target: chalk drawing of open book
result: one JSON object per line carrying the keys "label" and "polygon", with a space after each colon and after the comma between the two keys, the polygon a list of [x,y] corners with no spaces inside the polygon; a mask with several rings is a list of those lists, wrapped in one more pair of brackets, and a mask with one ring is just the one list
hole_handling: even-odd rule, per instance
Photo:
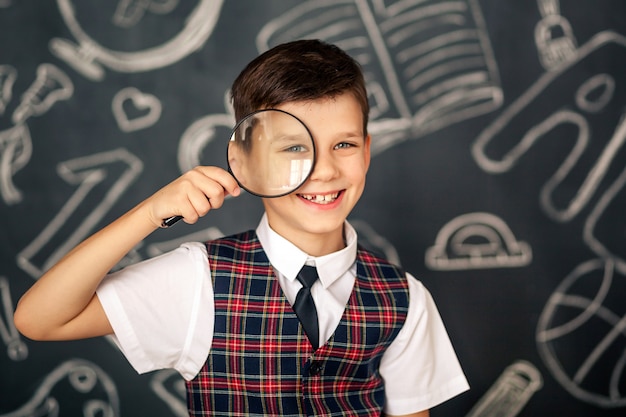
{"label": "chalk drawing of open book", "polygon": [[349,0],[315,1],[309,0],[267,23],[257,35],[257,47],[261,52],[286,41],[307,38],[318,38],[337,45],[344,49],[362,65],[365,74],[371,107],[369,131],[377,138],[372,143],[372,153],[377,154],[397,143],[412,138],[418,138],[458,122],[490,112],[501,106],[503,95],[496,63],[477,0],[463,0],[442,2],[431,0]]}

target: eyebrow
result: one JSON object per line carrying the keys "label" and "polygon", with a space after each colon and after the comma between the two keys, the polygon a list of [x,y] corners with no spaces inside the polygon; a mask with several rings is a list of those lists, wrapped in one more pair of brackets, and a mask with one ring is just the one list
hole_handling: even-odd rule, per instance
{"label": "eyebrow", "polygon": [[356,137],[363,138],[366,136],[362,130],[358,130],[360,131],[349,131],[341,132],[335,135],[336,138],[349,138]]}
{"label": "eyebrow", "polygon": [[285,134],[275,135],[272,139],[271,143],[274,145],[281,146],[293,144],[309,144],[313,142],[313,138],[308,135],[303,134]]}

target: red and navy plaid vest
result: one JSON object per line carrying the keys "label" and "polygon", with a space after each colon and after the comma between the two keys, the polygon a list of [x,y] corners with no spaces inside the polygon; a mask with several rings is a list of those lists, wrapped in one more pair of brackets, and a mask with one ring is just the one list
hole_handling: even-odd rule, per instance
{"label": "red and navy plaid vest", "polygon": [[207,243],[215,296],[215,325],[213,342],[207,361],[194,380],[187,382],[187,397],[190,416],[347,416],[380,416],[385,400],[384,385],[378,371],[382,355],[401,329],[408,309],[408,289],[405,274],[394,266],[359,247],[357,254],[357,275],[355,285],[339,324],[329,341],[314,352],[296,316],[283,292],[254,230]]}

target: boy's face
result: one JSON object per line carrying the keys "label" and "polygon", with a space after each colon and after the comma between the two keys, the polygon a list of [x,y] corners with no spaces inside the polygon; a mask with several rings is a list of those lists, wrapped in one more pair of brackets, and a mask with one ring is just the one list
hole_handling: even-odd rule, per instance
{"label": "boy's face", "polygon": [[294,115],[305,123],[313,136],[316,148],[316,161],[314,169],[308,180],[296,191],[283,197],[263,199],[269,222],[272,229],[308,253],[317,256],[335,251],[343,247],[343,223],[361,196],[365,185],[365,180],[370,161],[370,136],[364,137],[362,111],[357,100],[350,93],[333,98],[327,98],[313,101],[285,103],[276,107]]}

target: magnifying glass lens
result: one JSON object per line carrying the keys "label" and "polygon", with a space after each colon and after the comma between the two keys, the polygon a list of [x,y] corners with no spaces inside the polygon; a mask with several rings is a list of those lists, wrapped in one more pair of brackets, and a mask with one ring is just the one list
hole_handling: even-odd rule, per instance
{"label": "magnifying glass lens", "polygon": [[314,143],[308,128],[296,117],[284,111],[275,109],[268,109],[252,113],[240,121],[233,131],[228,145],[227,156],[229,169],[242,188],[255,195],[263,197],[276,197],[288,194],[300,187],[308,178],[313,168],[315,157]]}
{"label": "magnifying glass lens", "polygon": [[[315,148],[313,139],[306,125],[295,116],[287,112],[276,109],[265,109],[250,114],[242,119],[233,129],[227,148],[227,158],[228,168],[241,187],[250,193],[262,197],[278,197],[291,193],[300,187],[310,177],[315,161]],[[183,217],[174,216],[163,220],[162,227],[170,227]]]}

